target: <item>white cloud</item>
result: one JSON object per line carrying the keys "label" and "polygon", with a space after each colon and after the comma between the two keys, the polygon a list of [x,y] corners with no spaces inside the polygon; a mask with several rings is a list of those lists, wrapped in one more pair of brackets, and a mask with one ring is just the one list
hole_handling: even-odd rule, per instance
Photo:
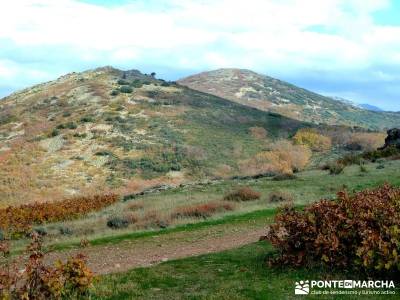
{"label": "white cloud", "polygon": [[[374,11],[388,7],[390,0],[251,0],[243,1],[221,0],[183,0],[135,1],[129,4],[109,7],[84,3],[77,0],[14,0],[1,3],[0,16],[0,79],[11,78],[25,78],[24,82],[29,82],[30,77],[49,78],[56,68],[59,72],[80,64],[97,66],[109,64],[124,65],[133,67],[145,64],[167,69],[204,69],[235,66],[249,68],[258,71],[300,72],[304,70],[329,72],[366,69],[375,64],[400,64],[400,27],[376,25],[371,15]],[[31,49],[35,49],[36,57],[31,59]],[[35,64],[26,64],[25,60],[34,60]],[[34,77],[31,72],[42,72]],[[1,47],[1,43],[6,43],[8,47]],[[54,65],[59,62],[59,69]]]}

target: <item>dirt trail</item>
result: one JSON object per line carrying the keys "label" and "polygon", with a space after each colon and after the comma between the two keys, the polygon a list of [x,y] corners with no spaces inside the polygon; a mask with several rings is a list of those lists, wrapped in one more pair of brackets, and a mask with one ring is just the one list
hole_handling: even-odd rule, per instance
{"label": "dirt trail", "polygon": [[247,226],[239,228],[223,225],[191,232],[180,232],[123,242],[113,245],[92,246],[82,249],[71,250],[63,252],[50,253],[47,257],[48,263],[53,262],[58,259],[66,260],[66,257],[78,253],[82,253],[88,257],[88,263],[90,268],[97,274],[105,274],[117,272],[123,272],[133,268],[153,265],[162,262],[170,260],[221,251],[242,246],[246,244],[258,241],[259,237],[265,233],[264,224],[247,224]]}

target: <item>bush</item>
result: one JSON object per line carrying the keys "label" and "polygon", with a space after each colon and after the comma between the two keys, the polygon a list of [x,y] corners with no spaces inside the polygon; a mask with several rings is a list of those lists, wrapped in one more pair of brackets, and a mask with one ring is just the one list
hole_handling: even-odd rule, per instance
{"label": "bush", "polygon": [[59,229],[60,234],[65,235],[71,235],[73,233],[72,229],[68,228],[70,227],[61,226]]}
{"label": "bush", "polygon": [[16,233],[29,233],[33,224],[43,224],[49,222],[54,222],[73,219],[93,211],[97,211],[118,201],[119,197],[113,194],[108,195],[98,195],[90,197],[78,197],[57,202],[49,202],[28,204],[16,207],[9,207],[4,209],[0,209],[0,229],[9,234]]}
{"label": "bush", "polygon": [[120,91],[115,89],[111,91],[110,95],[112,96],[116,96],[120,94]]}
{"label": "bush", "polygon": [[338,175],[342,173],[343,173],[345,167],[346,166],[340,163],[332,163],[328,165],[328,168],[331,175]]}
{"label": "bush", "polygon": [[129,85],[129,82],[123,79],[120,79],[116,82],[120,85]]}
{"label": "bush", "polygon": [[294,198],[293,195],[287,192],[281,191],[273,191],[275,192],[271,192],[268,197],[268,201],[272,203],[291,202],[293,202]]}
{"label": "bush", "polygon": [[250,201],[260,199],[261,195],[262,194],[258,192],[249,187],[242,187],[226,195],[225,194],[224,200],[231,201]]}
{"label": "bush", "polygon": [[[60,261],[53,267],[47,265],[44,261],[44,254],[42,250],[42,242],[39,236],[36,234],[33,239],[27,250],[29,254],[29,258],[20,257],[18,261],[22,262],[26,261],[24,268],[20,269],[17,265],[17,260],[12,261],[5,259],[0,270],[0,299],[79,299],[89,296],[89,290],[92,285],[93,279],[93,274],[86,264],[85,257],[80,254],[70,258],[64,263]],[[10,252],[9,247],[3,243],[0,246],[0,263],[2,257],[6,258]]]}
{"label": "bush", "polygon": [[332,146],[332,142],[330,138],[322,135],[316,132],[315,130],[311,129],[300,129],[295,135],[293,138],[294,143],[298,145],[304,145],[309,146],[311,150],[321,152],[330,150]]}
{"label": "bush", "polygon": [[178,218],[186,217],[203,218],[207,218],[218,212],[229,211],[234,210],[234,206],[230,203],[221,201],[208,202],[210,203],[191,205],[177,208],[173,213],[171,217]]}
{"label": "bush", "polygon": [[5,236],[2,230],[0,230],[0,241],[3,241],[5,238]]}
{"label": "bush", "polygon": [[264,140],[262,139],[266,139],[267,135],[267,131],[262,127],[254,126],[256,127],[250,127],[249,130],[250,135],[257,139]]}
{"label": "bush", "polygon": [[113,229],[119,229],[128,227],[129,223],[125,218],[117,217],[111,217],[107,222],[107,226]]}
{"label": "bush", "polygon": [[386,134],[384,133],[368,133],[364,132],[366,133],[356,133],[352,134],[346,144],[346,148],[350,150],[359,151],[372,151],[377,149],[385,144],[385,140]]}
{"label": "bush", "polygon": [[126,85],[122,86],[119,88],[119,91],[122,93],[132,93],[133,91],[133,89],[129,86],[124,86]]}
{"label": "bush", "polygon": [[309,162],[312,153],[309,148],[303,145],[294,145],[288,141],[278,141],[274,143],[269,151],[265,151],[258,153],[253,158],[239,162],[239,167],[241,172],[247,175],[269,174],[273,175],[280,174],[290,174],[304,169]]}
{"label": "bush", "polygon": [[83,123],[89,123],[94,121],[93,117],[91,116],[85,116],[79,120]]}
{"label": "bush", "polygon": [[276,215],[274,224],[269,227],[266,235],[260,239],[270,241],[279,252],[277,257],[273,258],[270,262],[294,265],[302,265],[315,263],[346,268],[356,267],[371,272],[381,271],[388,272],[400,272],[400,254],[398,246],[400,242],[400,189],[385,185],[374,190],[366,190],[350,196],[345,192],[339,192],[336,200],[323,200],[308,206],[302,211],[297,211],[292,207],[287,206]]}

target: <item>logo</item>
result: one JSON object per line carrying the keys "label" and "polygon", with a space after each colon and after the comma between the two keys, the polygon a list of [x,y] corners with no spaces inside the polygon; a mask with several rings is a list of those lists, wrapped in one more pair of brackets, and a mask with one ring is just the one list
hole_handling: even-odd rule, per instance
{"label": "logo", "polygon": [[300,281],[295,283],[295,294],[298,295],[308,295],[310,290],[310,288],[309,281],[307,280],[305,281]]}

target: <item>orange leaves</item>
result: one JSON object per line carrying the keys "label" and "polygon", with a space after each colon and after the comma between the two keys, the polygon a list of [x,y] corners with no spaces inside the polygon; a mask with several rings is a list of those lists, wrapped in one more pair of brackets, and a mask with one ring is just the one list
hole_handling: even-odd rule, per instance
{"label": "orange leaves", "polygon": [[[16,267],[16,263],[7,261],[3,262],[0,260],[1,265],[0,274],[0,299],[59,299],[66,298],[71,299],[80,298],[88,293],[93,281],[93,274],[86,264],[85,257],[79,254],[74,257],[70,257],[66,263],[59,262],[53,267],[47,266],[44,262],[44,254],[42,251],[42,243],[38,235],[33,235],[33,240],[28,248],[29,256],[24,267],[21,271]],[[0,247],[0,253],[6,254]],[[21,261],[26,260],[21,257]]]}
{"label": "orange leaves", "polygon": [[330,150],[332,146],[332,142],[330,138],[320,134],[314,130],[310,129],[300,129],[295,135],[293,138],[294,143],[298,145],[303,145],[308,146],[311,150],[321,152]]}
{"label": "orange leaves", "polygon": [[351,196],[346,192],[339,192],[336,200],[322,200],[307,207],[303,212],[299,212],[289,207],[284,208],[282,212],[277,215],[266,236],[261,239],[270,241],[279,250],[281,255],[274,261],[276,262],[298,265],[313,261],[321,262],[325,264],[346,267],[358,266],[371,271],[381,270],[400,271],[398,264],[400,257],[397,246],[400,242],[400,189],[385,185],[374,190],[366,190]]}
{"label": "orange leaves", "polygon": [[0,209],[0,229],[10,233],[27,233],[32,225],[71,219],[75,218],[93,211],[97,211],[118,201],[119,197],[116,195],[111,194],[109,195],[98,195],[91,197],[79,197],[57,202],[51,202],[28,204],[17,207],[9,207],[4,209]]}

